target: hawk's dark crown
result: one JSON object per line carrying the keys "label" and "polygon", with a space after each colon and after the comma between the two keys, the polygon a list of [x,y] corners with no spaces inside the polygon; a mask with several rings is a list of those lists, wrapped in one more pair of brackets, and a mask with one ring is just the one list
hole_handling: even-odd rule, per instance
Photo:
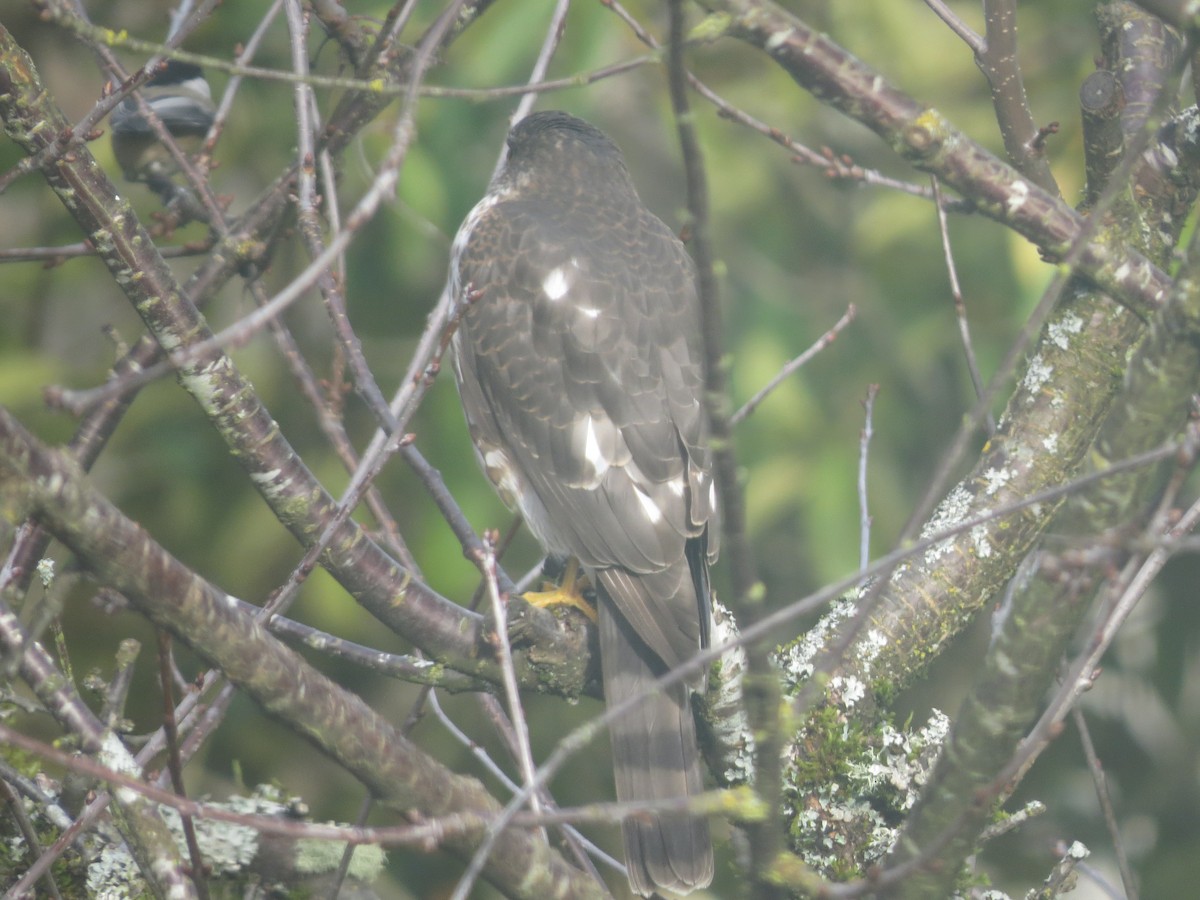
{"label": "hawk's dark crown", "polygon": [[514,126],[508,137],[508,156],[494,187],[515,188],[523,192],[558,191],[566,190],[572,193],[606,193],[614,191],[635,191],[618,146],[604,134],[588,123],[562,111],[546,111],[531,114]]}

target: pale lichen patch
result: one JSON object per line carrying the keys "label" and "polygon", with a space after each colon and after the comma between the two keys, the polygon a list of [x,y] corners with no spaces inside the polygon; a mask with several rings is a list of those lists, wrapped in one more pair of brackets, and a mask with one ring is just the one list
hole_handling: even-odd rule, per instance
{"label": "pale lichen patch", "polygon": [[932,770],[949,730],[949,719],[935,708],[921,729],[898,729],[884,723],[856,750],[847,744],[846,751],[853,754],[839,774],[815,784],[797,784],[799,802],[791,815],[798,850],[806,863],[824,873],[841,872],[844,877],[848,863],[864,871],[891,850],[899,832],[890,825],[913,807]]}
{"label": "pale lichen patch", "polygon": [[971,529],[970,534],[971,543],[976,557],[980,559],[986,559],[993,555],[993,549],[988,537],[988,532],[985,526],[980,525]]}
{"label": "pale lichen patch", "polygon": [[993,467],[983,473],[983,478],[986,484],[985,491],[988,496],[993,496],[1012,480],[1012,472],[1006,469],[1002,469]]}
{"label": "pale lichen patch", "polygon": [[1030,192],[1029,184],[1021,180],[1017,180],[1012,183],[1009,195],[1005,202],[1005,207],[1009,216],[1013,216],[1023,207],[1029,196]]}
{"label": "pale lichen patch", "polygon": [[1062,350],[1068,349],[1070,335],[1078,334],[1083,330],[1084,320],[1073,312],[1065,315],[1057,321],[1050,323],[1047,329],[1049,340]]}
{"label": "pale lichen patch", "polygon": [[857,613],[856,598],[845,596],[833,602],[828,611],[815,626],[795,641],[776,652],[772,661],[780,668],[785,690],[793,689],[813,675],[813,661],[817,653],[826,643],[829,637],[839,625]]}
{"label": "pale lichen patch", "polygon": [[849,709],[853,707],[867,695],[866,686],[858,677],[838,675],[831,679],[830,684],[831,695],[838,704],[844,708]]}
{"label": "pale lichen patch", "polygon": [[[970,515],[972,496],[966,489],[959,485],[954,487],[938,506],[923,528],[920,536],[922,540],[927,540],[955,528]],[[923,558],[926,566],[932,566],[952,548],[952,540],[948,538],[933,545],[926,550]]]}
{"label": "pale lichen patch", "polygon": [[1050,379],[1054,371],[1053,366],[1047,364],[1040,353],[1034,355],[1029,361],[1023,380],[1023,386],[1031,393],[1037,393]]}

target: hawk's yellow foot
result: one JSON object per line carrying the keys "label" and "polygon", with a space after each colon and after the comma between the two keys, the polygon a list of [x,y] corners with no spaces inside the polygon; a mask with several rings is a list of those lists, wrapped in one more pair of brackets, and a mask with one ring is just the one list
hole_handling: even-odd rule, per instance
{"label": "hawk's yellow foot", "polygon": [[559,586],[547,581],[543,586],[545,590],[536,592],[532,591],[526,593],[522,596],[529,604],[543,608],[553,605],[569,605],[579,610],[595,624],[598,620],[596,609],[584,596],[584,591],[591,586],[586,576],[580,572],[578,559],[571,558],[567,563],[563,573],[562,580]]}

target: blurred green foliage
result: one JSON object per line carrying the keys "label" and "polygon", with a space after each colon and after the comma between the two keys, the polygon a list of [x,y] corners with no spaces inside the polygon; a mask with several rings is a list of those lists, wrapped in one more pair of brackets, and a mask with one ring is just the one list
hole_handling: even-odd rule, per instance
{"label": "blurred green foliage", "polygon": [[[886,188],[836,181],[693,99],[709,175],[736,396],[741,403],[855,304],[858,321],[749,417],[737,435],[747,482],[751,536],[772,603],[780,606],[854,570],[858,561],[857,457],[867,385],[879,383],[869,470],[873,549],[889,549],[928,482],[943,449],[973,401],[932,204]],[[1138,652],[1118,646],[1092,707],[1106,765],[1148,896],[1184,896],[1200,849],[1197,772],[1200,714],[1197,692],[1196,561],[1187,559],[1170,570],[1140,624]],[[363,229],[346,255],[349,313],[384,394],[395,388],[443,283],[451,235],[488,183],[515,99],[424,99],[396,198]],[[190,400],[166,379],[142,391],[94,472],[95,480],[160,542],[223,589],[261,603],[301,556]],[[132,343],[141,325],[97,261],[80,258],[49,269],[35,263],[5,264],[0,272],[0,400],[47,441],[68,439],[72,420],[44,409],[40,392],[48,384],[85,388],[101,381],[116,352],[101,327]],[[794,3],[806,18],[997,153],[1002,151],[988,92],[967,48],[920,3]],[[894,178],[928,185],[865,129],[822,106],[762,58],[730,40],[691,50],[694,71],[727,100],[814,148],[825,147]],[[615,78],[541,97],[538,107],[563,107],[603,127],[621,145],[644,198],[669,224],[683,224],[682,178],[662,67],[650,63]],[[1037,121],[1061,123],[1048,149],[1065,197],[1073,202],[1083,183],[1076,92],[1097,50],[1087,1],[1021,5],[1022,64]],[[986,381],[1013,340],[1051,273],[1024,242],[982,218],[954,216],[950,232],[980,366]],[[276,780],[305,797],[319,818],[353,819],[361,796],[349,779],[242,700],[188,776],[196,793],[225,791],[239,765],[246,781]],[[1050,803],[1051,816],[997,846],[987,862],[998,884],[1023,890],[1048,870],[1052,839],[1082,839],[1104,858],[1107,844],[1075,739],[1062,739],[1022,791]],[[241,89],[216,152],[215,187],[236,215],[290,162],[295,146],[292,90],[286,83],[250,81]],[[538,53],[552,3],[505,0],[472,26],[429,73],[431,84],[483,88],[521,83]],[[506,528],[511,519],[477,472],[453,389],[443,376],[411,425],[421,451],[439,468],[476,528]],[[469,602],[478,578],[415,478],[397,460],[378,483],[430,585],[459,602]],[[268,338],[234,354],[303,458],[335,495],[348,480]],[[69,36],[41,21],[32,6],[12,3],[3,16],[70,117],[81,117],[99,96],[103,81],[91,57]],[[548,77],[567,77],[647,52],[602,3],[576,3]],[[37,176],[25,176],[0,197],[0,247],[63,246],[82,239],[70,218]],[[90,586],[82,581],[69,597],[64,626],[77,671],[108,670],[116,640],[132,632],[153,641],[133,616],[89,610]],[[319,571],[309,581],[292,615],[353,640],[392,650],[404,648]],[[187,42],[188,49],[227,59],[258,23],[264,4],[226,3]],[[344,213],[365,188],[390,139],[394,104],[342,161],[339,190]],[[331,373],[333,337],[315,292],[287,312],[288,323],[321,378]],[[150,40],[163,37],[168,3],[89,2],[92,20]],[[528,708],[538,755],[597,705],[531,697]],[[417,690],[313,659],[399,722]],[[963,651],[938,664],[935,684],[910,702],[953,705],[978,655],[985,622]],[[606,745],[559,778],[562,803],[583,803],[607,792]],[[458,869],[396,851],[395,877],[434,896]],[[468,753],[427,716],[414,736],[455,769],[478,771]],[[158,724],[158,701],[147,648],[129,711],[140,731]],[[505,758],[469,698],[448,697],[443,704],[497,758]],[[205,311],[214,325],[228,324],[253,304],[235,283]],[[288,70],[288,40],[280,19],[255,62]],[[269,287],[282,286],[306,261],[288,244],[265,276]],[[360,449],[372,435],[371,418],[351,393],[346,421]],[[308,46],[315,71],[340,73],[335,46],[314,35]],[[638,2],[629,8],[654,34],[663,35],[666,13],[660,4]],[[533,541],[522,535],[506,562],[519,574],[538,558]],[[141,186],[122,184],[141,216],[152,217],[159,201]],[[419,34],[442,5],[423,1],[407,34]],[[0,172],[21,158],[12,143],[0,140]],[[90,147],[117,179],[105,136]],[[954,3],[959,14],[980,28],[978,4]],[[381,17],[386,5],[362,3],[352,14]],[[192,224],[172,242],[200,240],[204,230]],[[326,115],[338,93],[317,91]],[[229,79],[213,71],[215,96]],[[174,262],[182,277],[195,264]]]}

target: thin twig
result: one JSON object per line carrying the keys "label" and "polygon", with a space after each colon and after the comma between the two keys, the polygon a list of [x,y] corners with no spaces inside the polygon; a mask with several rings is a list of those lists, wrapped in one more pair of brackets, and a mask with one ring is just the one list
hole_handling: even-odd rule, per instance
{"label": "thin twig", "polygon": [[[35,860],[43,855],[37,829],[27,813],[23,800],[6,778],[0,778],[0,795],[24,842],[24,850],[29,857]],[[45,871],[43,881],[43,887],[54,900],[63,900],[52,872]],[[14,848],[11,852],[15,855],[18,851]],[[39,805],[39,809],[45,808]]]}
{"label": "thin twig", "polygon": [[925,0],[926,5],[977,55],[983,52],[985,46],[983,38],[953,11],[944,0]]}
{"label": "thin twig", "polygon": [[[724,354],[725,340],[712,242],[708,178],[691,108],[684,59],[685,14],[682,0],[669,1],[668,86],[680,147],[692,233],[691,239],[705,359],[705,382],[711,434],[713,470],[722,517],[722,543],[731,577],[733,606],[745,621],[755,622],[767,617],[766,589],[759,576],[747,528],[745,491],[740,480],[730,418],[729,364]],[[748,677],[742,690],[751,727],[755,729],[755,786],[764,809],[763,818],[747,827],[753,878],[750,895],[758,900],[779,896],[781,891],[766,875],[786,846],[781,817],[783,783],[782,754],[784,740],[780,683],[764,645],[748,645],[746,651]]]}
{"label": "thin twig", "polygon": [[840,332],[854,320],[857,314],[857,307],[851,302],[839,320],[805,351],[783,366],[773,378],[730,417],[730,426],[736,426],[753,413],[762,402],[786,379],[834,341]]}
{"label": "thin twig", "polygon": [[[506,609],[501,597],[496,578],[495,533],[490,531],[483,536],[483,557],[480,561],[495,624],[493,635],[504,687],[518,752],[517,759],[526,788],[534,788],[536,771],[529,742],[528,730],[512,660],[511,647],[508,640]],[[471,863],[457,883],[450,900],[467,900],[488,855],[478,851],[473,857]],[[529,808],[536,813],[542,812],[538,789],[527,790]],[[488,835],[500,834],[498,829]]]}
{"label": "thin twig", "polygon": [[[176,705],[173,696],[173,671],[170,633],[157,628],[157,657],[159,665],[159,683],[163,708],[163,719],[162,726],[167,748],[167,767],[173,791],[182,798],[187,796],[183,775],[183,765],[180,753],[179,736],[175,714]],[[206,864],[200,848],[193,817],[187,813],[181,813],[180,820],[192,870],[192,880],[198,899],[205,900],[209,897]]]}
{"label": "thin twig", "polygon": [[[228,80],[224,91],[216,107],[213,123],[206,136],[203,145],[205,158],[210,157],[216,142],[224,128],[224,124],[233,107],[234,100],[246,77],[242,75],[232,75]],[[269,31],[282,6],[283,0],[274,0],[255,29],[246,40],[235,57],[237,64],[244,65],[254,57]]]}
{"label": "thin twig", "polygon": [[[936,176],[931,176],[931,184],[934,195],[937,218],[945,263],[949,279],[958,327],[968,369],[975,393],[976,402],[981,402],[985,392],[985,386],[980,374],[971,338],[966,310],[950,240],[943,195],[940,188],[940,183]],[[988,407],[985,420],[989,436],[995,434],[997,428],[994,416]]]}
{"label": "thin twig", "polygon": [[[564,33],[566,17],[570,6],[569,0],[557,0],[538,55],[527,82],[526,90],[522,92],[516,108],[510,118],[510,126],[514,125],[527,115],[536,99],[535,85],[543,79],[550,63],[559,46]],[[507,146],[504,145],[493,170],[493,179],[505,163]]]}
{"label": "thin twig", "polygon": [[[865,168],[856,164],[848,156],[836,154],[828,148],[816,151],[793,139],[780,129],[765,123],[727,101],[688,70],[687,77],[689,86],[716,108],[718,115],[749,128],[768,138],[793,154],[792,161],[822,169],[828,177],[861,182],[866,184],[888,187],[916,196],[931,199],[931,192],[923,186],[888,176],[874,169]],[[661,50],[661,44],[616,0],[602,0],[602,4],[614,12],[633,32],[640,41],[655,50]],[[964,203],[962,208],[969,209],[971,205]]]}
{"label": "thin twig", "polygon": [[864,410],[864,423],[860,436],[857,487],[860,515],[860,570],[865,570],[869,564],[870,554],[870,538],[872,519],[869,509],[869,495],[867,487],[867,466],[870,441],[873,434],[873,413],[875,400],[879,391],[879,384],[870,384],[863,402]]}
{"label": "thin twig", "polygon": [[1092,776],[1098,800],[1113,848],[1121,875],[1125,893],[1125,900],[1138,900],[1139,896],[1136,880],[1130,864],[1113,806],[1107,778],[1102,763],[1097,754],[1084,713],[1079,706],[1074,706],[1071,714],[1083,748],[1089,771]]}
{"label": "thin twig", "polygon": [[[1168,543],[1153,550],[1139,566],[1127,566],[1131,574],[1114,585],[1110,591],[1114,596],[1099,630],[1091,636],[1087,650],[1076,658],[1036,724],[1022,741],[1010,762],[997,776],[996,783],[1005,784],[1020,776],[1033,763],[1057,732],[1063,719],[1084,692],[1090,689],[1101,658],[1113,641],[1120,626],[1143,596],[1151,583],[1174,553],[1173,545]],[[1196,501],[1165,534],[1171,540],[1185,535],[1200,525],[1200,501]],[[1200,426],[1193,424],[1188,437],[1181,447],[1190,448],[1189,455],[1194,455],[1196,443],[1200,438]],[[1182,484],[1181,470],[1176,472],[1175,480]]]}

